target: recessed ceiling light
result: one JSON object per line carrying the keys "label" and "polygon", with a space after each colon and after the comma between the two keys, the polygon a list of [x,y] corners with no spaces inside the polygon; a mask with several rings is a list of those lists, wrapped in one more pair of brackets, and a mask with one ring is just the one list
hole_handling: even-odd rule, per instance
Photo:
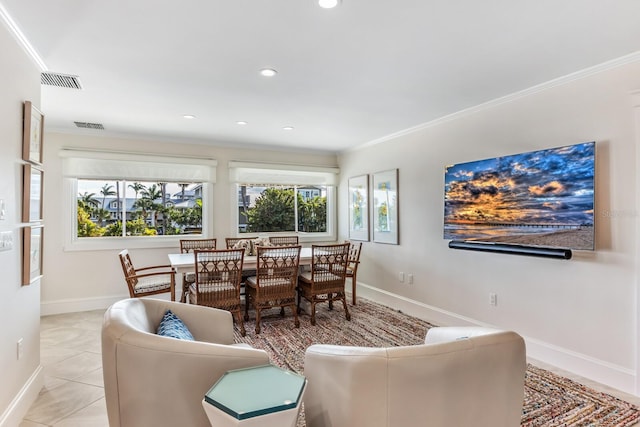
{"label": "recessed ceiling light", "polygon": [[187,114],[188,115],[183,115],[183,118],[188,119],[195,119],[196,117],[195,115],[191,115]]}
{"label": "recessed ceiling light", "polygon": [[283,130],[287,131],[291,131],[295,129],[294,128],[293,126],[287,126],[283,127]]}
{"label": "recessed ceiling light", "polygon": [[240,125],[244,125],[243,126],[248,124],[248,122],[244,121],[237,121],[236,124]]}
{"label": "recessed ceiling light", "polygon": [[320,7],[330,9],[328,8],[333,8],[337,6],[339,4],[340,0],[318,0],[318,3]]}
{"label": "recessed ceiling light", "polygon": [[269,68],[265,68],[260,70],[260,74],[263,76],[268,77],[272,77],[276,75],[277,73],[278,72],[274,69]]}

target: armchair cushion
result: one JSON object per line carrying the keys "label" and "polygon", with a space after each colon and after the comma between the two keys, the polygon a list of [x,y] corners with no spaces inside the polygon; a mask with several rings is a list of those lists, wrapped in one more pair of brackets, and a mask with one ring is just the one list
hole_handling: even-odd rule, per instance
{"label": "armchair cushion", "polygon": [[167,310],[164,315],[158,327],[157,332],[158,335],[179,339],[193,341],[194,337],[193,336],[183,321],[170,310]]}

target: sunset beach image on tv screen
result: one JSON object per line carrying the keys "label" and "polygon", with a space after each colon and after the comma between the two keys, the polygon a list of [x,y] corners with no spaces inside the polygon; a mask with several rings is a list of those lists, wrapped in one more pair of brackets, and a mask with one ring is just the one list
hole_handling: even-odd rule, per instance
{"label": "sunset beach image on tv screen", "polygon": [[594,250],[594,199],[595,141],[579,144],[447,166],[445,172],[444,239],[463,240],[586,250]]}

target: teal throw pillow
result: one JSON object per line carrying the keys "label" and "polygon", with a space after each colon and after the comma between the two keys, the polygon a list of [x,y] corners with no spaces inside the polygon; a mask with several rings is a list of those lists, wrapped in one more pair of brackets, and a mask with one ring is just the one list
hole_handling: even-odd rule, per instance
{"label": "teal throw pillow", "polygon": [[164,315],[158,327],[157,332],[158,335],[168,337],[185,340],[194,340],[194,338],[189,330],[182,320],[170,310],[167,310]]}

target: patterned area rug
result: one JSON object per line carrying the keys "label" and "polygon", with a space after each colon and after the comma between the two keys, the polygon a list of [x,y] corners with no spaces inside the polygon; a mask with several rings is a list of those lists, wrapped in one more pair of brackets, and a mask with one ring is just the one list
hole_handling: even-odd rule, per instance
{"label": "patterned area rug", "polygon": [[[299,373],[303,373],[304,352],[309,345],[316,343],[376,347],[423,344],[426,332],[432,325],[424,321],[364,299],[358,299],[358,306],[348,306],[353,318],[350,322],[346,321],[341,303],[331,313],[325,303],[317,306],[317,326],[310,326],[310,316],[304,314],[300,316],[301,328],[294,328],[292,313],[287,309],[285,318],[280,317],[279,310],[263,311],[262,328],[260,335],[255,334],[255,326],[253,314],[249,322],[245,322],[247,336],[241,337],[236,327],[235,336],[237,342],[244,342],[268,352],[273,364]],[[544,426],[592,426],[625,427],[635,425],[640,418],[640,408],[607,394],[595,391],[573,381],[529,364],[527,368],[525,383],[525,394],[521,426],[531,427]],[[303,410],[298,421],[298,427],[306,427]]]}

